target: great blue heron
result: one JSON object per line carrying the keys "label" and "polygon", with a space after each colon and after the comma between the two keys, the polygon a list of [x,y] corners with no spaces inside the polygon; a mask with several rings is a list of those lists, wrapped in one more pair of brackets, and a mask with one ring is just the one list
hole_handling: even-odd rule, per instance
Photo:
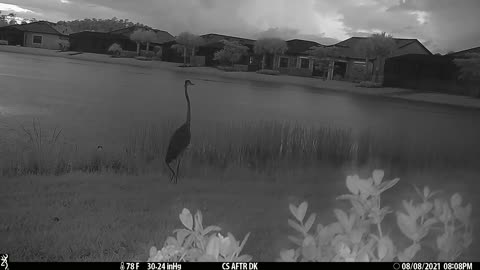
{"label": "great blue heron", "polygon": [[[172,173],[170,181],[176,183],[178,182],[178,173],[180,165],[182,155],[186,148],[189,146],[191,138],[190,124],[191,120],[191,109],[189,96],[187,91],[189,85],[194,85],[190,80],[186,80],[184,85],[185,91],[185,96],[187,103],[187,113],[186,122],[175,131],[170,140],[165,159],[166,164]],[[173,170],[170,165],[174,160],[177,160],[177,164],[176,171]]]}

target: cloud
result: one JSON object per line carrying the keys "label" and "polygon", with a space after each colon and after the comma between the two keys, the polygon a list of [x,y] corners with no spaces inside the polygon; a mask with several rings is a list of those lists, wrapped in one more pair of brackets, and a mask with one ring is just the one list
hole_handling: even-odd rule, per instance
{"label": "cloud", "polygon": [[323,32],[317,35],[309,34],[300,34],[300,30],[292,28],[281,28],[275,27],[277,28],[270,28],[264,31],[260,31],[253,35],[254,38],[269,37],[273,37],[280,38],[284,40],[297,39],[301,39],[314,41],[324,45],[329,45],[334,44],[339,42],[340,40],[328,37],[327,38]]}
{"label": "cloud", "polygon": [[397,37],[416,38],[427,44],[428,48],[434,52],[463,49],[480,45],[480,32],[477,28],[480,24],[480,0],[351,0],[259,0],[134,0],[12,0],[4,0],[6,4],[0,4],[0,9],[5,9],[5,5],[43,15],[39,18],[54,21],[88,18],[125,18],[135,22],[140,22],[176,35],[183,31],[189,31],[197,34],[216,33],[250,38],[254,38],[260,34],[274,34],[286,39],[296,38],[313,40],[323,44],[328,44],[356,35],[364,36],[379,31],[385,31]]}
{"label": "cloud", "polygon": [[0,3],[0,10],[2,11],[20,13],[36,13],[31,10],[24,8],[21,7],[17,5],[12,4]]}

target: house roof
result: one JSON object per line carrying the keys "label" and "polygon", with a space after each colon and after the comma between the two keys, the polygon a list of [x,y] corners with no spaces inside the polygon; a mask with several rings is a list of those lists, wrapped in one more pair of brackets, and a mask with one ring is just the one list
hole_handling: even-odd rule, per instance
{"label": "house roof", "polygon": [[[338,54],[344,57],[350,58],[363,59],[364,57],[361,52],[360,47],[361,41],[367,39],[366,37],[352,37],[333,45],[327,47],[336,47],[338,50]],[[428,55],[433,55],[421,42],[416,39],[393,38],[395,42],[397,47],[396,49],[400,49],[405,47],[413,43],[417,43],[426,51]]]}
{"label": "house roof", "polygon": [[205,43],[209,45],[211,44],[215,44],[222,41],[223,40],[233,41],[237,41],[242,44],[245,45],[250,45],[254,46],[255,40],[238,37],[223,35],[212,33],[209,34],[201,35],[201,37],[207,42]]}
{"label": "house roof", "polygon": [[286,54],[307,54],[306,51],[307,51],[313,47],[318,46],[325,46],[321,44],[313,41],[312,41],[298,39],[294,39],[286,41],[288,48]]}
{"label": "house roof", "polygon": [[480,53],[480,45],[479,47],[475,47],[473,48],[467,49],[452,53],[448,54],[448,56],[462,56],[468,53]]}
{"label": "house roof", "polygon": [[41,33],[46,34],[61,35],[65,36],[70,34],[71,33],[71,29],[65,25],[61,25],[46,21],[37,21],[39,22],[27,23],[29,24],[14,25],[4,26],[22,31],[27,32]]}
{"label": "house roof", "polygon": [[125,36],[130,37],[131,34],[137,30],[148,30],[152,31],[156,33],[156,39],[152,42],[155,43],[161,44],[175,40],[175,37],[173,36],[169,33],[165,31],[151,28],[152,27],[144,26],[132,26],[130,27],[124,28],[108,32],[108,33],[115,34],[120,34]]}

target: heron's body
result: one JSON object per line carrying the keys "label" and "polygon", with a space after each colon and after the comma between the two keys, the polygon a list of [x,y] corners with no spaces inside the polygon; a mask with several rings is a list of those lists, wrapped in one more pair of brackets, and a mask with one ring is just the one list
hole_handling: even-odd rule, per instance
{"label": "heron's body", "polygon": [[[172,173],[171,180],[172,181],[174,180],[175,184],[178,180],[178,173],[181,160],[181,156],[190,143],[191,137],[190,127],[191,111],[190,101],[187,90],[188,85],[194,85],[189,80],[185,80],[185,95],[187,103],[187,116],[186,122],[175,131],[170,140],[165,159],[166,164]],[[169,165],[175,160],[177,160],[177,164],[176,173]]]}
{"label": "heron's body", "polygon": [[191,138],[190,125],[186,123],[185,123],[177,129],[172,136],[170,140],[170,143],[168,147],[167,152],[165,159],[165,163],[170,163],[176,159],[179,155],[183,153],[183,151],[187,148],[190,143]]}

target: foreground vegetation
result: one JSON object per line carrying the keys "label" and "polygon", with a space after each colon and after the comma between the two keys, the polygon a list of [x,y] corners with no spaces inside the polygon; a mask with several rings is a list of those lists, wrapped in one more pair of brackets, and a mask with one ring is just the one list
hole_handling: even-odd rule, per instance
{"label": "foreground vegetation", "polygon": [[[397,224],[404,236],[413,242],[404,249],[398,249],[398,240],[384,233],[385,228],[382,223],[386,215],[392,211],[380,203],[381,194],[396,185],[400,179],[396,178],[389,181],[383,181],[384,172],[376,169],[368,179],[360,179],[358,175],[347,177],[346,185],[350,193],[337,198],[350,201],[353,207],[348,213],[340,209],[334,210],[337,221],[325,226],[316,222],[316,213],[311,214],[306,218],[308,203],[304,201],[298,206],[289,204],[290,212],[296,219],[288,219],[288,225],[297,231],[298,236],[287,236],[298,247],[294,249],[282,250],[279,261],[294,262],[317,261],[322,262],[371,262],[394,261],[412,262],[422,250],[428,249],[426,238],[436,232],[435,241],[431,249],[436,256],[429,257],[428,261],[455,261],[470,247],[473,237],[471,218],[472,204],[463,205],[462,196],[456,193],[447,201],[436,198],[439,192],[433,191],[426,185],[422,190],[416,188],[421,201],[417,204],[411,200],[402,202],[406,212],[397,211]],[[179,216],[184,227],[173,232],[177,235],[168,237],[160,251],[154,245],[149,251],[149,261],[222,261],[247,262],[252,260],[252,256],[240,254],[250,234],[246,235],[241,243],[229,232],[225,238],[220,232],[221,228],[217,226],[203,226],[203,216],[198,210],[194,217],[189,210],[184,208]]]}
{"label": "foreground vegetation", "polygon": [[[338,208],[348,211],[348,205],[336,199],[337,195],[346,193],[344,178],[351,172],[330,168],[321,168],[287,173],[281,172],[272,175],[252,174],[250,170],[240,170],[221,176],[212,175],[204,178],[185,178],[176,185],[168,185],[168,176],[149,175],[139,176],[76,173],[60,176],[27,176],[1,179],[0,202],[3,206],[0,222],[0,237],[3,249],[9,253],[12,261],[146,261],[151,247],[155,246],[161,250],[165,241],[174,229],[182,226],[178,218],[184,208],[191,209],[193,215],[198,209],[202,212],[204,224],[222,227],[222,236],[227,237],[229,231],[241,241],[250,232],[249,237],[240,255],[251,254],[255,261],[270,261],[279,258],[282,250],[296,248],[287,236],[302,237],[288,225],[287,220],[296,218],[289,211],[289,203],[297,207],[304,201],[308,201],[306,220],[311,213],[316,213],[316,222],[326,225],[336,221],[333,209]],[[400,174],[401,182],[382,194],[382,206],[389,206],[406,214],[401,200],[413,200],[416,205],[421,202],[412,185],[427,186],[449,192],[438,194],[438,198],[448,199],[456,192],[462,195],[465,201],[473,205],[472,222],[474,228],[478,227],[478,172],[445,170],[436,172]],[[401,252],[413,242],[403,235],[399,228],[394,214],[387,214],[382,224],[382,233],[392,238]],[[458,260],[478,260],[479,243],[474,239],[472,245]],[[439,231],[435,229],[428,237],[429,244],[421,246],[423,251],[430,250],[431,236],[438,236]],[[372,174],[369,169],[359,173],[362,180]],[[396,176],[387,172],[384,178],[391,179]],[[421,251],[414,260],[423,260]]]}

